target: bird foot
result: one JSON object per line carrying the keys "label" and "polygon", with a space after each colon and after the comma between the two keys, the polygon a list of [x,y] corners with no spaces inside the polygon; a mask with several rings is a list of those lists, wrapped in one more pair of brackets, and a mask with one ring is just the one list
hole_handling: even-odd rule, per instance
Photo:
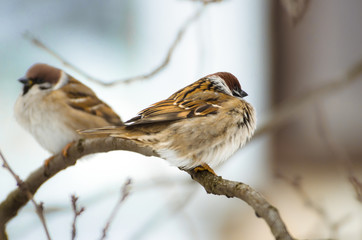
{"label": "bird foot", "polygon": [[216,176],[217,176],[213,169],[207,164],[205,163],[202,164],[194,168],[193,171],[197,172],[200,171],[207,171],[211,173]]}
{"label": "bird foot", "polygon": [[53,156],[50,157],[44,161],[44,165],[47,169],[49,165],[51,160],[55,157]]}
{"label": "bird foot", "polygon": [[62,149],[62,155],[63,157],[67,157],[68,155],[68,151],[71,146],[73,143],[73,142],[69,143]]}
{"label": "bird foot", "polygon": [[[70,147],[73,143],[72,141],[71,143],[69,143],[62,149],[61,153],[63,157],[67,157],[68,155],[68,151]],[[47,169],[49,167],[50,161],[55,157],[53,156],[51,157],[50,157],[44,161],[44,165]]]}

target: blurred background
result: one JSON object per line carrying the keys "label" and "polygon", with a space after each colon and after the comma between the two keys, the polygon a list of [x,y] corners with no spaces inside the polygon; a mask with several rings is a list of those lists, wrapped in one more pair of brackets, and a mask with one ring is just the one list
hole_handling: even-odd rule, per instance
{"label": "blurred background", "polygon": [[[247,183],[263,194],[270,203],[279,209],[280,213],[292,235],[300,239],[362,239],[362,204],[360,183],[362,178],[362,137],[361,76],[357,74],[354,81],[347,82],[336,90],[320,94],[316,101],[309,101],[300,108],[296,99],[306,99],[309,94],[332,82],[345,79],[352,68],[362,61],[362,34],[360,27],[362,20],[362,2],[357,0],[340,1],[336,0],[310,1],[226,0],[204,5],[200,1],[180,0],[40,1],[17,1],[3,0],[0,4],[0,148],[15,172],[24,179],[50,156],[28,133],[17,124],[13,115],[13,106],[22,89],[18,80],[33,63],[43,62],[63,69],[90,87],[126,121],[142,109],[206,75],[219,71],[229,71],[239,78],[243,89],[250,95],[246,98],[256,109],[260,128],[282,114],[279,109],[289,105],[289,112],[295,111],[279,125],[264,131],[215,171],[224,178]],[[46,218],[52,239],[70,239],[73,216],[70,197],[73,193],[79,197],[78,205],[86,208],[77,221],[77,239],[99,239],[109,216],[120,197],[122,186],[128,177],[132,179],[131,192],[113,221],[107,236],[112,239],[274,239],[268,227],[247,204],[237,199],[208,195],[203,188],[191,180],[189,175],[171,166],[165,160],[122,151],[116,151],[86,157],[46,182],[35,195],[35,200],[44,202]],[[189,25],[175,49],[168,65],[153,77],[140,81],[106,87],[91,81],[29,40],[25,33],[38,39],[64,59],[91,76],[106,82],[149,73],[163,62],[180,28],[201,9],[202,13]],[[32,205],[28,203],[8,225],[9,239],[45,239],[44,231]],[[5,169],[0,169],[0,201],[17,186],[15,181]],[[299,2],[299,7],[291,6],[292,2]]]}

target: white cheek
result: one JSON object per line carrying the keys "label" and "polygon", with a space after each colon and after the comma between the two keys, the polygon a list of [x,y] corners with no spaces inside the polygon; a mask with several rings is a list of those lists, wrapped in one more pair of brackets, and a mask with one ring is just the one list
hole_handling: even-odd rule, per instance
{"label": "white cheek", "polygon": [[63,71],[61,71],[61,75],[60,78],[57,83],[53,88],[53,90],[56,90],[62,87],[66,84],[68,83],[69,79],[68,75]]}
{"label": "white cheek", "polygon": [[39,86],[40,85],[33,85],[29,90],[23,97],[25,99],[27,99],[27,101],[32,100],[34,98],[38,98],[44,96],[44,90],[40,89]]}

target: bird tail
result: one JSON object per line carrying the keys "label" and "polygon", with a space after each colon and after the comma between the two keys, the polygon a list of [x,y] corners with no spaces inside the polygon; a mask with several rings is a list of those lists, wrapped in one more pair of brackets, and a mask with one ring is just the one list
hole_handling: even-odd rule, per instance
{"label": "bird tail", "polygon": [[76,131],[81,135],[85,137],[110,137],[108,136],[117,137],[121,137],[124,133],[126,136],[126,133],[125,126],[108,126],[106,127],[90,129],[86,129],[78,130]]}

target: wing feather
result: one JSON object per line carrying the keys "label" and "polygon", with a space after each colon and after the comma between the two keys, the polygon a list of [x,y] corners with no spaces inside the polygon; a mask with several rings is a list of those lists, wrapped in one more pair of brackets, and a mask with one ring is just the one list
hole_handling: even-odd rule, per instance
{"label": "wing feather", "polygon": [[120,118],[107,104],[100,100],[92,90],[78,81],[71,77],[70,78],[69,83],[63,87],[63,89],[69,99],[68,104],[71,107],[77,110],[85,112],[89,114],[97,116],[102,118],[107,121],[111,125],[121,125],[123,124]]}
{"label": "wing feather", "polygon": [[202,117],[211,114],[216,114],[222,106],[219,105],[229,97],[225,94],[214,91],[210,86],[210,84],[207,79],[200,79],[200,80],[178,91],[165,100],[158,102],[139,112],[137,116],[125,122],[128,126],[161,122],[166,122],[195,117]]}

